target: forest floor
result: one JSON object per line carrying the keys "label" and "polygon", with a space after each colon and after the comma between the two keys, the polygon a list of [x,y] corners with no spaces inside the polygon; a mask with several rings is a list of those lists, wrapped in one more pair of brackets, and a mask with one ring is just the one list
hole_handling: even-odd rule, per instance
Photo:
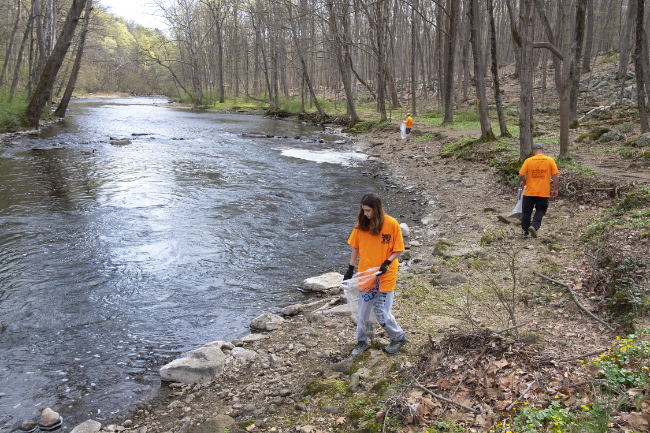
{"label": "forest floor", "polygon": [[[488,143],[475,142],[480,133],[476,117],[465,111],[451,127],[441,127],[440,111],[421,109],[409,143],[400,138],[398,123],[371,126],[340,147],[365,152],[378,162],[378,171],[365,174],[392,179],[385,189],[408,195],[415,204],[407,251],[401,259],[394,313],[410,341],[396,356],[381,351],[388,342],[382,331],[377,331],[371,349],[356,359],[350,358],[355,328],[350,316],[322,315],[323,306],[342,302],[337,295],[315,300],[299,315],[287,318],[280,328],[243,344],[258,353],[251,361],[227,364],[225,373],[207,385],[164,384],[156,397],[103,429],[108,432],[169,433],[277,432],[392,431],[498,432],[533,431],[639,431],[650,427],[650,379],[649,319],[646,313],[650,276],[650,174],[648,149],[634,146],[639,133],[632,108],[623,104],[587,115],[581,127],[571,131],[571,161],[560,163],[560,196],[552,201],[537,238],[523,238],[517,221],[506,216],[516,204],[516,170],[520,167],[517,138]],[[536,109],[537,141],[544,142],[546,155],[559,154],[558,114]],[[505,99],[512,124],[517,87],[505,78]],[[582,112],[599,105],[607,108],[609,95],[584,95]],[[597,139],[605,125],[618,134],[612,143]]]}

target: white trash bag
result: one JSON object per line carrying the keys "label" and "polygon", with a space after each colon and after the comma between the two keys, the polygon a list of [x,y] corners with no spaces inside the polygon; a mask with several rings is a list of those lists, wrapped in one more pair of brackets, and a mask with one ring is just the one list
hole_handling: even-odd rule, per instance
{"label": "white trash bag", "polygon": [[525,185],[522,190],[521,186],[518,190],[517,200],[518,198],[518,200],[516,205],[512,212],[507,216],[510,217],[515,217],[521,220],[522,212],[522,203],[525,190]]}
{"label": "white trash bag", "polygon": [[403,121],[400,127],[401,138],[404,139],[406,139],[407,136],[406,131],[406,123],[407,122]]}
{"label": "white trash bag", "polygon": [[[353,277],[348,280],[344,280],[341,286],[343,288],[352,317],[355,323],[357,322],[358,314],[358,307],[360,291],[367,292],[378,290],[378,277],[379,267],[371,268],[363,272],[354,274]],[[369,321],[373,324],[378,323],[373,310],[371,312]]]}

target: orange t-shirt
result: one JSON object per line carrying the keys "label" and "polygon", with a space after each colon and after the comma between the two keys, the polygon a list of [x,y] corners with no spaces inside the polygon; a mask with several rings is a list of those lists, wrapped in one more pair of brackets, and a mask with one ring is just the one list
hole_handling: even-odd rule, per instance
{"label": "orange t-shirt", "polygon": [[406,128],[412,128],[413,122],[413,120],[410,116],[406,118]]}
{"label": "orange t-shirt", "polygon": [[[401,229],[398,222],[392,217],[385,215],[384,220],[380,234],[376,235],[372,235],[369,230],[363,231],[357,228],[354,229],[348,240],[349,245],[359,250],[359,260],[358,271],[361,272],[374,267],[380,267],[383,262],[394,252],[405,250]],[[380,277],[380,291],[385,292],[389,292],[394,290],[396,283],[398,269],[399,265],[397,258],[391,264],[388,271]]]}
{"label": "orange t-shirt", "polygon": [[525,160],[523,165],[519,172],[520,175],[527,175],[526,182],[525,196],[546,197],[550,197],[550,184],[551,176],[559,173],[555,162],[553,158],[546,156],[542,154],[538,154]]}

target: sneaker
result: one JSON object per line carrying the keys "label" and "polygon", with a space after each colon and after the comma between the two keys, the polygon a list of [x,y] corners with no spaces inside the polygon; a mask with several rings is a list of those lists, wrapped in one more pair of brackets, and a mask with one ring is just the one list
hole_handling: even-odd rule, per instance
{"label": "sneaker", "polygon": [[394,354],[398,352],[404,345],[408,343],[408,341],[405,336],[401,339],[402,340],[396,341],[391,340],[390,344],[385,348],[385,351],[390,354]]}
{"label": "sneaker", "polygon": [[359,341],[353,350],[351,354],[354,357],[361,355],[364,351],[368,349],[370,345],[367,341]]}
{"label": "sneaker", "polygon": [[532,238],[537,238],[537,230],[532,226],[530,226],[528,230]]}
{"label": "sneaker", "polygon": [[524,238],[528,238],[529,234],[530,233],[526,230],[522,230],[522,233]]}

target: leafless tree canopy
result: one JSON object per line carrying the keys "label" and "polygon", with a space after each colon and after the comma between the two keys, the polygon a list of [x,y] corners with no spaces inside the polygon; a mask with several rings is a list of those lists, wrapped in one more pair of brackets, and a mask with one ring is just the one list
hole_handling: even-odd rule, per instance
{"label": "leafless tree canopy", "polygon": [[[88,24],[76,28],[45,102],[58,98],[69,84],[76,58],[82,62],[71,85],[78,92],[124,92],[142,94],[164,94],[200,105],[229,101],[257,100],[267,102],[269,109],[279,109],[285,101],[300,101],[300,110],[313,110],[325,117],[331,109],[343,109],[353,123],[357,118],[357,105],[368,104],[384,119],[391,110],[418,112],[417,105],[436,106],[445,111],[445,122],[453,122],[453,110],[469,102],[479,106],[483,138],[493,136],[486,119],[487,104],[502,109],[498,93],[499,79],[520,79],[521,99],[518,103],[521,155],[528,155],[532,141],[534,93],[547,84],[546,77],[552,74],[557,97],[546,100],[547,104],[565,104],[568,122],[575,121],[579,79],[591,70],[596,54],[619,53],[618,79],[630,80],[629,70],[637,70],[635,80],[648,78],[647,33],[648,9],[642,0],[253,0],[155,0],[158,12],[169,25],[164,31],[146,28],[112,15],[101,1],[72,21],[84,23],[84,14],[91,14]],[[1,58],[0,83],[8,101],[17,93],[25,100],[31,100],[64,32],[67,17],[79,9],[80,0],[0,0],[0,52]],[[508,135],[505,123],[501,123],[501,135]],[[639,95],[646,96],[641,83]]]}

